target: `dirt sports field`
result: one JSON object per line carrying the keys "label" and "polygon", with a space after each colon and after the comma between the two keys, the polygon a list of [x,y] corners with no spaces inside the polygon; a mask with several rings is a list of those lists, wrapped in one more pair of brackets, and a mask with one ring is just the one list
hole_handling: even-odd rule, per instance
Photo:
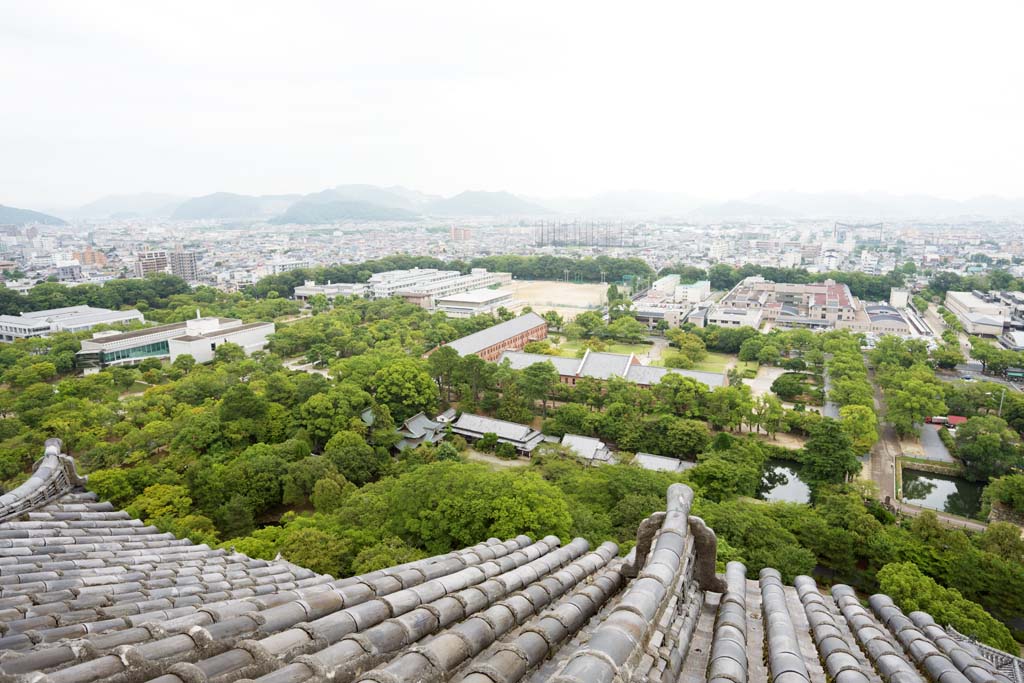
{"label": "dirt sports field", "polygon": [[573,319],[579,313],[600,308],[605,301],[607,284],[580,284],[555,281],[513,281],[512,285],[504,287],[512,289],[515,300],[523,305],[528,305],[541,314],[554,309],[568,321]]}

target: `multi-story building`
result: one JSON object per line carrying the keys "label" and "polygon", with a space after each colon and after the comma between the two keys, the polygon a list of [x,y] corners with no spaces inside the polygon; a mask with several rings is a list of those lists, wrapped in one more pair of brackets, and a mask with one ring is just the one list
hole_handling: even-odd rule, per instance
{"label": "multi-story building", "polygon": [[321,294],[332,300],[339,296],[365,296],[367,292],[367,285],[360,283],[329,283],[317,285],[314,280],[306,280],[303,285],[295,287],[293,296],[296,300],[306,301],[312,297]]}
{"label": "multi-story building", "polygon": [[493,273],[483,268],[473,268],[469,274],[464,275],[457,271],[445,271],[434,269],[416,269],[375,273],[368,282],[367,286],[373,298],[385,298],[393,296],[400,296],[411,302],[433,311],[437,299],[485,288],[510,284],[513,276],[509,273]]}
{"label": "multi-story building", "polygon": [[264,275],[275,275],[295,270],[313,268],[313,264],[309,259],[276,259],[265,263],[262,267],[262,271]]}
{"label": "multi-story building", "polygon": [[274,324],[267,322],[243,324],[239,319],[208,317],[142,329],[124,333],[100,332],[92,338],[81,342],[81,349],[76,355],[76,366],[88,374],[109,366],[134,365],[148,358],[166,359],[172,361],[182,354],[190,354],[199,362],[207,362],[213,359],[214,351],[218,345],[229,342],[239,344],[248,354],[265,348],[268,336],[274,332]]}
{"label": "multi-story building", "polygon": [[188,282],[195,282],[199,280],[198,262],[198,252],[178,249],[168,253],[167,256],[171,274],[179,277]]}
{"label": "multi-story building", "polygon": [[90,245],[84,249],[73,253],[73,257],[83,266],[101,267],[107,265],[108,260],[105,254],[92,248]]}
{"label": "multi-story building", "polygon": [[168,272],[169,263],[167,252],[162,250],[157,251],[150,251],[140,252],[136,255],[135,270],[136,277],[142,278],[152,273],[164,273]]}
{"label": "multi-story building", "polygon": [[0,341],[10,342],[18,339],[38,337],[45,337],[57,332],[79,332],[88,330],[99,325],[121,325],[135,321],[144,322],[144,316],[137,310],[117,311],[83,305],[23,313],[19,315],[0,315]]}

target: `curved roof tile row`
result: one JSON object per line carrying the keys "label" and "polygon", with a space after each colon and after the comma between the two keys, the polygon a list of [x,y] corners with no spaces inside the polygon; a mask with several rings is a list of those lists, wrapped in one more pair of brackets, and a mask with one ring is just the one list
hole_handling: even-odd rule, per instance
{"label": "curved roof tile row", "polygon": [[700,519],[690,515],[693,491],[678,483],[669,488],[666,508],[641,523],[635,548],[624,558],[612,542],[593,548],[583,539],[492,539],[465,549],[341,580],[306,570],[279,558],[268,562],[190,542],[159,531],[85,492],[71,462],[54,440],[27,483],[0,499],[0,683],[143,683],[223,683],[243,681],[266,683],[518,683],[633,683],[768,683],[1023,683],[1024,663],[939,626],[925,613],[903,614],[885,595],[872,596],[867,609],[851,588],[837,585],[829,596],[807,576],[786,587],[776,570],[763,569],[759,581],[748,580],[742,563],[729,563],[724,577],[715,574],[715,536]]}

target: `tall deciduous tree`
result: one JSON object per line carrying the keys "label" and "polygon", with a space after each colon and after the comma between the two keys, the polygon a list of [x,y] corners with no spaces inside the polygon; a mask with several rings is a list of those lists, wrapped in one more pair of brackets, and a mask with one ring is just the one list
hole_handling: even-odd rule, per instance
{"label": "tall deciduous tree", "polygon": [[968,479],[981,481],[1004,475],[1014,467],[1020,466],[1022,462],[1020,437],[1007,426],[1001,418],[993,416],[971,417],[957,429],[956,441],[957,451],[965,466]]}
{"label": "tall deciduous tree", "polygon": [[818,483],[837,483],[846,481],[861,469],[861,465],[852,446],[851,440],[838,421],[829,418],[825,418],[812,428],[810,437],[805,445],[805,455],[810,478]]}

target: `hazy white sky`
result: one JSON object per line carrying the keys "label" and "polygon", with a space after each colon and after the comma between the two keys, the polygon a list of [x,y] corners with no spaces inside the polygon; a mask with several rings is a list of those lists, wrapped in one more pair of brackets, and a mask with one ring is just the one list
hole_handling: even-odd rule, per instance
{"label": "hazy white sky", "polygon": [[959,198],[980,194],[1024,196],[1024,2],[821,2],[489,2],[39,2],[0,3],[0,203],[27,207],[85,202],[105,194],[148,191],[184,194],[307,192],[342,183],[400,184],[446,195],[469,189],[502,189],[535,196],[582,195],[612,189],[651,189],[717,198],[736,197],[762,190],[919,192]]}

